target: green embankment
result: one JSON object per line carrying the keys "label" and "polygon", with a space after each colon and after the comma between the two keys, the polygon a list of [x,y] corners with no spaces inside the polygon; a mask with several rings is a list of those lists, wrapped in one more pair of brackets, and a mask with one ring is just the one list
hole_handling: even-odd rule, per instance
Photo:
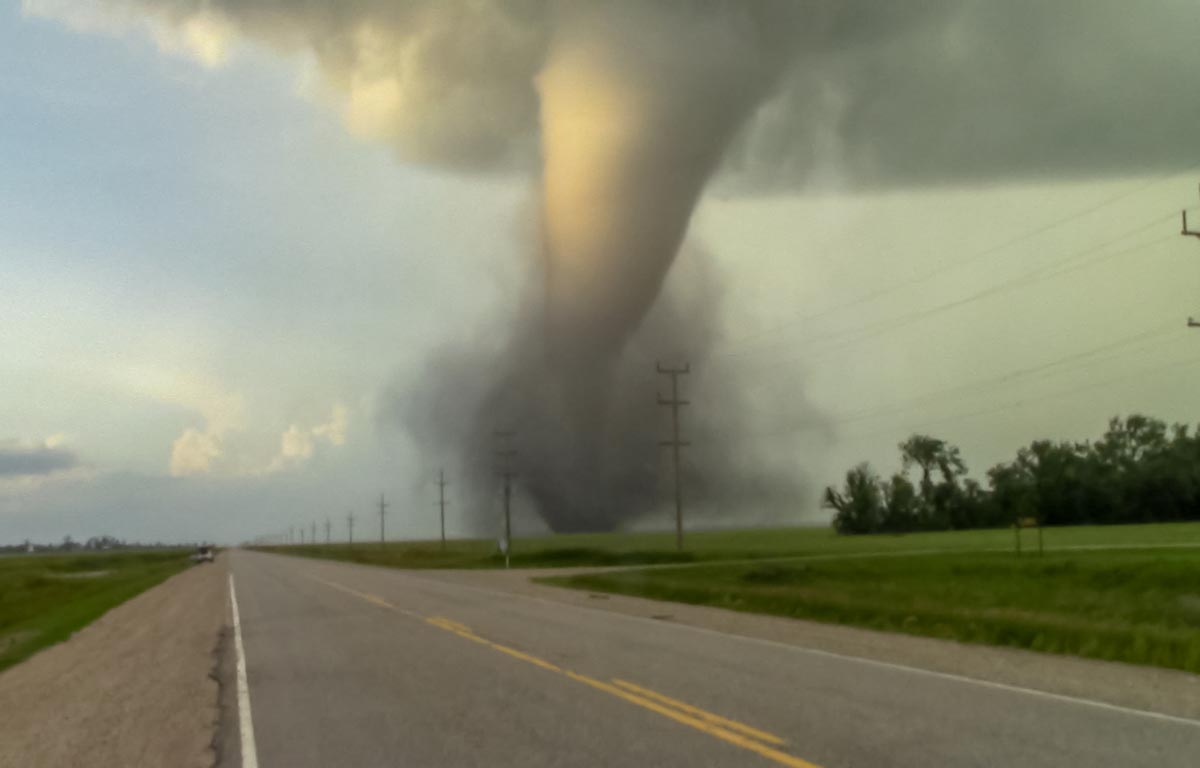
{"label": "green embankment", "polygon": [[44,647],[61,641],[114,607],[189,566],[188,552],[181,550],[61,555],[0,556],[0,670],[18,663]]}
{"label": "green embankment", "polygon": [[545,580],[558,585],[915,634],[1173,668],[1200,673],[1200,548],[1120,549],[1018,555],[1000,552],[935,554],[906,557],[854,557],[747,564],[709,564],[683,569],[637,570],[579,575]]}

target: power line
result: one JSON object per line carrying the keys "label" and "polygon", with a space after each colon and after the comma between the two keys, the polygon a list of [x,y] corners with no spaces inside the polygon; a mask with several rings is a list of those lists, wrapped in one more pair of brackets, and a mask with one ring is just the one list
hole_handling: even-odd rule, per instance
{"label": "power line", "polygon": [[1149,243],[1140,244],[1108,254],[1102,254],[1095,258],[1070,266],[1061,263],[1062,268],[1053,272],[1047,267],[976,292],[966,297],[941,304],[931,308],[913,313],[899,320],[885,321],[872,327],[857,329],[866,332],[861,335],[831,349],[822,350],[818,355],[824,355],[841,350],[865,340],[879,336],[887,332],[908,326],[925,319],[981,300],[999,295],[1049,279],[1056,278],[1094,264],[1165,243],[1170,237],[1165,236]]}
{"label": "power line", "polygon": [[388,505],[386,504],[384,494],[381,493],[380,496],[378,510],[379,510],[380,530],[380,540],[381,546],[385,541],[385,516]]}
{"label": "power line", "polygon": [[[820,359],[872,338],[976,301],[1005,293],[1036,281],[1026,276],[978,291],[972,295],[940,304],[934,307],[909,313],[906,317],[856,329],[863,332],[859,337],[846,340],[841,344],[788,357],[777,357],[770,362],[756,368],[760,372],[774,369],[803,360],[808,361]],[[1148,244],[1139,245],[1113,253],[1103,254],[1096,258],[1064,268],[1042,279],[1060,276],[1100,261],[1106,260],[1153,245],[1162,245],[1173,236],[1166,236]],[[791,381],[793,377],[776,378],[771,380],[761,379],[777,385]]]}
{"label": "power line", "polygon": [[681,368],[664,367],[661,363],[656,363],[657,373],[669,376],[671,381],[671,396],[668,400],[659,394],[657,398],[658,406],[670,406],[672,414],[672,440],[659,442],[661,446],[668,446],[672,448],[673,458],[676,519],[676,542],[678,551],[683,549],[683,510],[680,465],[680,449],[690,444],[680,440],[679,408],[690,403],[679,398],[678,378],[691,372],[688,363]]}
{"label": "power line", "polygon": [[[1135,236],[1160,225],[1168,220],[1169,216],[1158,218],[1101,244],[1078,250],[1054,261],[956,299],[952,299],[931,307],[911,310],[898,316],[824,334],[816,334],[798,339],[776,342],[774,346],[715,354],[722,357],[754,351],[768,351],[779,346],[806,342],[819,343],[842,342],[834,346],[806,355],[806,359],[842,350],[850,346],[966,305],[1046,280],[1056,278],[1090,266],[1167,242],[1172,236],[1164,236],[1146,243],[1139,243],[1113,252],[1103,253],[1104,249],[1124,239]],[[772,368],[795,361],[794,358],[777,358],[767,367]]]}
{"label": "power line", "polygon": [[[1160,341],[1172,340],[1170,336],[1164,336],[1164,332],[1170,331],[1166,323],[1150,330],[1109,344],[1103,345],[1063,358],[1008,372],[995,377],[976,380],[872,408],[862,409],[834,417],[831,423],[841,426],[891,416],[902,415],[907,411],[918,408],[927,403],[941,405],[941,401],[948,397],[971,395],[1023,377],[1046,373],[1074,362],[1091,365],[1113,359],[1117,355],[1103,354],[1119,350],[1132,344],[1156,338]],[[777,437],[807,428],[808,424],[784,426],[766,433],[758,433],[762,437]],[[1143,347],[1138,351],[1146,351],[1152,347]]]}
{"label": "power line", "polygon": [[440,516],[441,546],[443,553],[446,548],[445,519],[445,508],[447,503],[445,497],[445,489],[448,484],[444,477],[444,471],[439,469],[439,502]]}
{"label": "power line", "polygon": [[512,486],[511,481],[514,474],[512,466],[517,452],[511,448],[511,442],[515,435],[515,430],[494,430],[493,436],[503,447],[495,449],[495,454],[498,464],[498,470],[503,480],[504,506],[504,529],[503,546],[506,570],[509,566],[510,558],[510,552],[512,548],[511,529],[511,494]]}
{"label": "power line", "polygon": [[[1132,379],[1142,378],[1149,374],[1199,363],[1200,358],[1192,356],[1181,360],[1173,360],[1161,365],[1153,366],[1128,374],[1092,382],[1086,385],[1061,389],[1031,397],[1022,398],[1000,405],[952,415],[925,422],[914,428],[907,429],[925,430],[929,427],[966,418],[1005,412],[1033,403],[1106,387]],[[869,432],[859,433],[851,436],[858,438],[868,437],[894,431],[890,429],[881,429]]]}
{"label": "power line", "polygon": [[[1138,194],[1151,187],[1192,172],[1200,167],[1199,163],[1184,171],[1162,174],[1130,190],[1114,194],[1071,214],[1030,230],[950,264],[942,264],[907,280],[889,285],[841,304],[807,315],[793,317],[774,326],[723,342],[729,345],[741,345],[758,338],[776,333],[798,323],[808,323],[834,313],[862,305],[954,270],[969,266],[989,256],[1083,218],[1110,205]],[[715,355],[737,354],[718,351]]]}

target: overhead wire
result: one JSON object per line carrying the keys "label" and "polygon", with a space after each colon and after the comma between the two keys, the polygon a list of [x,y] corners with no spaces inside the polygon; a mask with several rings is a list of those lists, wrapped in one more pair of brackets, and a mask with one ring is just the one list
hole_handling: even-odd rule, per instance
{"label": "overhead wire", "polygon": [[[1108,253],[1101,252],[1122,240],[1136,236],[1161,225],[1174,215],[1159,217],[1111,238],[1105,242],[1080,249],[1048,263],[1041,264],[1030,270],[964,296],[946,301],[931,307],[911,310],[898,316],[875,321],[858,326],[786,341],[777,342],[776,346],[810,343],[844,342],[840,346],[824,350],[809,350],[804,353],[806,358],[823,355],[937,315],[988,298],[1051,279],[1143,249],[1157,246],[1174,239],[1174,233]],[[714,357],[722,358],[754,352],[769,351],[770,347],[722,353],[714,353]],[[791,360],[775,360],[771,367]]]}
{"label": "overhead wire", "polygon": [[[942,264],[917,276],[892,284],[851,300],[808,315],[792,317],[774,326],[756,331],[737,338],[722,341],[724,345],[739,346],[758,338],[776,333],[797,323],[805,323],[870,302],[954,270],[969,266],[989,256],[1088,216],[1113,204],[1138,194],[1154,186],[1180,177],[1200,169],[1200,162],[1183,171],[1174,171],[1157,176],[1134,188],[1116,193],[1072,213],[1039,226],[949,264]],[[727,353],[717,351],[718,356]]]}
{"label": "overhead wire", "polygon": [[[1164,364],[1154,366],[1119,376],[1092,382],[1086,385],[1067,388],[1031,397],[1024,397],[999,405],[963,413],[952,414],[938,419],[921,422],[915,429],[924,430],[929,427],[968,418],[1005,412],[1037,402],[1069,396],[1083,392],[1111,386],[1129,380],[1144,377],[1149,374],[1200,363],[1200,357],[1190,356],[1183,359],[1170,361]],[[847,437],[862,438],[895,431],[891,429],[883,429],[870,432],[847,435]]]}
{"label": "overhead wire", "polygon": [[[1179,325],[1171,320],[1139,333],[1062,358],[949,387],[881,405],[832,416],[823,423],[828,425],[841,426],[882,418],[902,416],[907,412],[933,406],[944,405],[948,399],[975,396],[1001,385],[1022,379],[1036,380],[1046,375],[1057,376],[1108,361],[1126,354],[1125,348],[1138,345],[1137,352],[1151,351],[1165,341],[1175,340],[1170,328]],[[777,436],[806,429],[812,425],[806,424],[785,425],[762,436]]]}

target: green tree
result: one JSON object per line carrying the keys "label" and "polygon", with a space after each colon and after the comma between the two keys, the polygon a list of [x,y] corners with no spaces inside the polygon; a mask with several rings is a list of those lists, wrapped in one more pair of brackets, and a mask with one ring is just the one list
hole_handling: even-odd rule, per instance
{"label": "green tree", "polygon": [[832,487],[826,487],[824,495],[824,507],[837,510],[832,523],[837,533],[846,534],[873,533],[879,531],[884,515],[881,490],[879,480],[868,464],[862,463],[847,472],[844,489],[839,491]]}
{"label": "green tree", "polygon": [[[945,441],[926,435],[914,434],[899,445],[903,471],[907,472],[915,466],[920,468],[921,476],[919,488],[921,501],[919,516],[921,527],[929,529],[943,529],[952,527],[954,521],[951,512],[959,494],[958,481],[967,471],[958,449]],[[941,483],[935,483],[933,477],[935,471],[941,475]]]}
{"label": "green tree", "polygon": [[918,530],[920,524],[919,517],[920,501],[915,488],[909,479],[901,473],[896,473],[883,487],[884,502],[883,517],[881,523],[881,531],[896,533]]}

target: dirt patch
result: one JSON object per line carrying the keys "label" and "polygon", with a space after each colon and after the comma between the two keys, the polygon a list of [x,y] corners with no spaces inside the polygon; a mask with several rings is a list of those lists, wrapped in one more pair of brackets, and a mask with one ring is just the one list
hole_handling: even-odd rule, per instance
{"label": "dirt patch", "polygon": [[214,764],[214,737],[218,715],[218,683],[213,673],[219,636],[226,618],[226,567],[221,559],[217,565],[195,566],[117,607],[63,642],[0,674],[0,765],[27,768],[68,768],[88,766],[171,766],[181,768],[208,768]]}

